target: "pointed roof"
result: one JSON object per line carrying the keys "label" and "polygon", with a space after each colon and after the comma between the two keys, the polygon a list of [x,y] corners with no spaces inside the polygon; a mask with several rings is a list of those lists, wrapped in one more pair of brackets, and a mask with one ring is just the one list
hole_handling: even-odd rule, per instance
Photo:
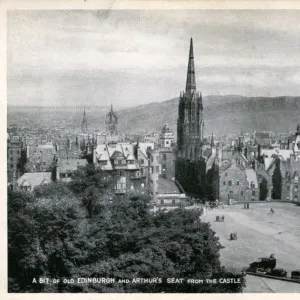
{"label": "pointed roof", "polygon": [[188,65],[187,75],[186,88],[186,93],[190,93],[191,94],[196,91],[195,72],[194,62],[193,45],[193,40],[191,37],[190,43],[190,47]]}
{"label": "pointed roof", "polygon": [[300,135],[300,123],[298,123],[297,128],[296,135]]}
{"label": "pointed roof", "polygon": [[116,122],[117,124],[118,118],[116,114],[113,110],[113,107],[111,103],[111,108],[109,112],[107,113],[106,118],[106,124],[110,123],[111,122]]}
{"label": "pointed roof", "polygon": [[81,127],[82,133],[87,133],[87,118],[86,114],[85,107],[84,108],[83,117]]}

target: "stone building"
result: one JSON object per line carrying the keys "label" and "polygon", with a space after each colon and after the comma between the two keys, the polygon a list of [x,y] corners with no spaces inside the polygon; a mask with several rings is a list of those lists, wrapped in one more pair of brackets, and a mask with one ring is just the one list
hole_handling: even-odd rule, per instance
{"label": "stone building", "polygon": [[160,177],[164,179],[167,179],[173,181],[175,180],[175,153],[173,149],[171,148],[166,148],[164,149],[159,149],[159,162],[161,166],[161,172]]}
{"label": "stone building", "polygon": [[17,181],[17,189],[21,191],[28,192],[33,192],[35,187],[45,184],[51,183],[52,181],[51,176],[51,172],[39,172],[37,173],[24,173]]}
{"label": "stone building", "polygon": [[283,149],[279,148],[273,149],[260,149],[261,154],[258,161],[255,162],[255,170],[258,177],[258,181],[260,186],[264,183],[267,189],[267,195],[266,199],[272,199],[273,181],[273,176],[276,166],[276,162],[278,162],[278,166],[280,170],[281,178],[281,195],[280,199],[275,199],[273,200],[294,201],[298,202],[300,198],[299,188],[298,181],[298,177],[300,173],[300,168],[299,153],[297,143],[297,141],[300,141],[300,127],[298,124],[297,130],[290,140],[290,144],[289,149]]}
{"label": "stone building", "polygon": [[163,148],[171,148],[173,147],[174,139],[174,135],[172,131],[168,125],[167,123],[162,129],[161,133],[159,139],[160,137],[160,147]]}
{"label": "stone building", "polygon": [[52,169],[54,161],[56,157],[57,151],[55,146],[51,144],[46,144],[48,145],[27,146],[27,156],[26,171],[29,172],[48,172]]}
{"label": "stone building", "polygon": [[106,132],[110,134],[111,136],[115,136],[118,135],[118,118],[116,114],[113,110],[113,106],[111,104],[111,108],[110,110],[106,116],[105,121],[106,128]]}
{"label": "stone building", "polygon": [[177,131],[177,156],[185,160],[190,159],[188,160],[194,161],[198,159],[199,155],[201,155],[201,148],[203,140],[203,132],[204,126],[203,111],[202,94],[196,91],[196,85],[194,61],[193,46],[193,41],[191,38],[187,73],[186,88],[185,92],[181,92],[180,96],[178,112]]}
{"label": "stone building", "polygon": [[56,180],[62,181],[65,182],[70,182],[72,179],[72,177],[79,167],[86,166],[87,164],[87,160],[85,159],[59,159],[57,163],[56,172]]}
{"label": "stone building", "polygon": [[237,202],[259,201],[259,190],[256,173],[253,169],[248,167],[243,164],[242,160],[238,159],[230,161],[223,161],[220,166],[219,177],[220,182],[219,185],[220,200],[225,204],[231,204]]}
{"label": "stone building", "polygon": [[24,148],[24,144],[19,136],[12,136],[8,138],[7,143],[7,182],[13,186],[16,182],[17,178],[21,175],[22,171],[21,169],[25,167],[25,166],[22,166],[21,158],[24,157],[24,165],[25,165],[26,157],[26,152]]}
{"label": "stone building", "polygon": [[196,195],[201,197],[205,197],[206,173],[206,162],[207,158],[203,158],[204,126],[203,109],[202,94],[196,91],[196,85],[193,46],[193,41],[191,38],[190,45],[186,85],[185,92],[181,92],[179,101],[177,127],[177,143],[175,169],[175,175],[176,179],[186,192],[191,195]]}
{"label": "stone building", "polygon": [[[206,197],[206,185],[209,184],[210,188],[210,197],[218,197],[218,180],[214,180],[218,177],[218,162],[215,163],[216,155],[212,150],[213,146],[203,147],[205,143],[204,136],[204,126],[203,109],[202,94],[196,91],[196,86],[193,45],[193,40],[191,39],[185,92],[181,92],[179,101],[177,127],[177,143],[175,167],[175,176],[176,180],[188,194],[194,196],[202,198]],[[207,173],[213,167],[209,175],[209,183],[206,179]],[[206,162],[210,163],[208,168]]]}
{"label": "stone building", "polygon": [[94,151],[94,155],[93,157],[95,166],[117,178],[117,180],[114,189],[114,193],[118,195],[123,195],[131,192],[144,193],[149,193],[149,180],[150,164],[148,152],[154,149],[154,144],[150,143],[119,143],[112,142],[98,145]]}

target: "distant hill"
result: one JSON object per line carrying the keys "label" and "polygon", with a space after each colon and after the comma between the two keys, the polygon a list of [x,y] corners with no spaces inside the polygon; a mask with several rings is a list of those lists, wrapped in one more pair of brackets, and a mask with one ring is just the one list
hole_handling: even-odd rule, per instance
{"label": "distant hill", "polygon": [[[212,131],[216,134],[236,133],[241,131],[248,132],[255,130],[270,130],[276,132],[286,132],[295,129],[300,119],[300,97],[246,97],[234,95],[228,96],[208,96],[203,98],[204,112],[205,134],[211,134]],[[117,112],[119,117],[120,129],[125,132],[159,131],[165,123],[168,123],[175,133],[178,113],[178,97],[173,99],[158,103],[151,103],[146,105],[142,105],[129,109],[125,109]]]}
{"label": "distant hill", "polygon": [[[300,120],[300,97],[245,97],[236,95],[220,96],[212,96],[203,97],[205,130],[205,135],[210,135],[212,132],[217,135],[242,132],[250,132],[254,130],[262,130],[278,132],[282,132],[295,131],[297,125]],[[174,98],[163,102],[157,102],[124,109],[117,109],[117,114],[119,118],[119,130],[122,132],[129,132],[160,131],[164,124],[168,123],[176,135],[176,127],[178,112],[178,98]],[[8,123],[26,124],[36,127],[41,125],[64,126],[67,128],[79,128],[82,120],[83,107],[12,107],[8,106]],[[105,115],[110,108],[106,106],[100,107],[86,107],[89,128],[97,128],[101,131],[105,129],[104,124]]]}

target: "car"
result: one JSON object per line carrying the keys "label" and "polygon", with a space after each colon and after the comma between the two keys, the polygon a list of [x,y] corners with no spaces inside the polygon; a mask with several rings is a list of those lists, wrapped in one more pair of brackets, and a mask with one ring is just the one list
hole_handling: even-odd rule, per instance
{"label": "car", "polygon": [[300,268],[299,270],[295,270],[291,272],[291,279],[295,279],[300,281]]}
{"label": "car", "polygon": [[287,271],[283,270],[285,269],[277,268],[272,269],[271,271],[267,272],[267,275],[279,277],[286,277],[287,275]]}

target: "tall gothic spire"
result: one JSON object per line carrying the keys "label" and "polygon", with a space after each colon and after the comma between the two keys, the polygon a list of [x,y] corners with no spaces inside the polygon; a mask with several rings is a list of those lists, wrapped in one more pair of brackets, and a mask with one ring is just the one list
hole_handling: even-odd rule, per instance
{"label": "tall gothic spire", "polygon": [[82,133],[87,133],[87,120],[85,108],[84,109],[83,117],[82,121],[81,128]]}
{"label": "tall gothic spire", "polygon": [[190,93],[191,94],[196,91],[195,72],[194,63],[193,44],[193,40],[191,37],[190,43],[190,47],[188,65],[187,75],[186,88],[186,93]]}

